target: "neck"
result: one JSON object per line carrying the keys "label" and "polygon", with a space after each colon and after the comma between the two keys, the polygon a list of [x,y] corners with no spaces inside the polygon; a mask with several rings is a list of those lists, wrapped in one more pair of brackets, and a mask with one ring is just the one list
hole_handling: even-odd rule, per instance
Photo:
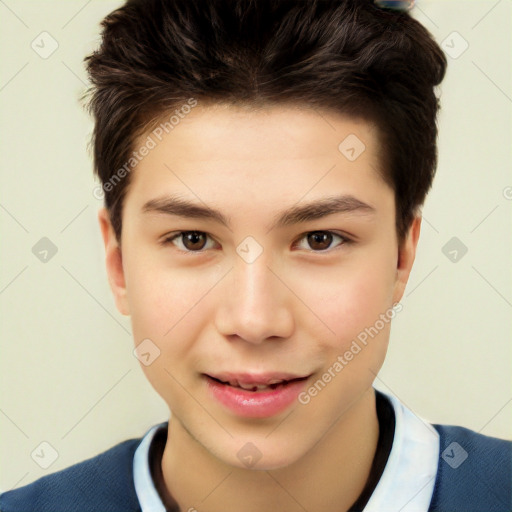
{"label": "neck", "polygon": [[314,512],[347,511],[360,495],[368,478],[377,445],[379,430],[374,391],[371,387],[361,398],[346,411],[313,448],[297,461],[285,467],[272,470],[257,470],[243,469],[225,464],[206,450],[185,430],[178,420],[171,418],[169,424],[168,437],[162,460],[162,472],[170,507],[172,503],[171,494],[182,511],[221,512],[276,510],[284,512]]}

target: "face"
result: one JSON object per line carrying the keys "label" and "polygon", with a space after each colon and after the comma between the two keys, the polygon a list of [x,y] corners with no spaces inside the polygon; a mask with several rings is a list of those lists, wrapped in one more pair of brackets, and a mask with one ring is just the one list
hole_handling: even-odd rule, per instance
{"label": "face", "polygon": [[117,243],[104,209],[99,216],[106,247],[108,274],[119,311],[131,317],[135,344],[145,348],[147,364],[141,365],[148,379],[172,411],[170,428],[180,429],[211,454],[227,464],[243,468],[243,450],[257,454],[254,469],[282,468],[301,459],[335,424],[339,424],[370,387],[383,362],[388,344],[393,305],[400,300],[414,257],[420,222],[416,220],[400,248],[396,237],[394,192],[379,175],[377,130],[369,124],[328,112],[279,107],[251,113],[234,107],[203,107],[199,105],[147,153],[133,172],[124,205],[121,250]]}

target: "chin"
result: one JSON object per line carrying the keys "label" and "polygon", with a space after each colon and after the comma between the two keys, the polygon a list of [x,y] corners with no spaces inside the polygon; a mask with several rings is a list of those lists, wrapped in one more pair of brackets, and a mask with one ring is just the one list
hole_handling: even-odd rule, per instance
{"label": "chin", "polygon": [[306,453],[298,450],[298,446],[288,446],[281,440],[277,442],[271,443],[264,439],[251,441],[247,440],[236,443],[236,447],[231,447],[227,450],[234,450],[234,456],[226,457],[226,452],[214,454],[226,464],[236,468],[260,471],[281,469],[292,465],[302,458]]}
{"label": "chin", "polygon": [[226,461],[225,462],[230,465],[237,468],[241,469],[259,471],[269,471],[283,469],[290,466],[299,459],[297,459],[287,456],[277,458],[273,456],[269,458],[263,457],[258,461],[251,464],[242,462],[236,458],[234,460]]}

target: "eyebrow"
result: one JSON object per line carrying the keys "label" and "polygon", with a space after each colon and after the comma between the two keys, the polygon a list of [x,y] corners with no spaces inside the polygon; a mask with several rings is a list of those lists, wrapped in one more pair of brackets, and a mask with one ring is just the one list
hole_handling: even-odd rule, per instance
{"label": "eyebrow", "polygon": [[[375,208],[351,195],[338,195],[324,198],[301,205],[295,205],[288,209],[277,214],[268,230],[316,220],[338,213],[364,215],[375,214]],[[142,208],[142,213],[154,213],[177,216],[187,218],[210,220],[217,222],[229,229],[230,219],[219,211],[203,204],[192,202],[177,196],[167,196],[147,201]]]}

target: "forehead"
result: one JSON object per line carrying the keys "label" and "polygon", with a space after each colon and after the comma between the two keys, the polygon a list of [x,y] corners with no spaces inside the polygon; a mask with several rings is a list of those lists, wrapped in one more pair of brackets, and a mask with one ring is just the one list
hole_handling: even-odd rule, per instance
{"label": "forehead", "polygon": [[[150,144],[151,148],[137,165],[131,177],[131,182],[127,196],[135,196],[139,203],[176,190],[190,197],[236,201],[236,195],[244,196],[244,201],[250,198],[271,201],[289,199],[295,201],[314,189],[319,194],[325,194],[342,183],[346,189],[340,192],[355,194],[357,188],[376,189],[387,187],[380,172],[378,128],[364,120],[349,118],[330,111],[300,108],[291,106],[275,106],[257,110],[217,104],[210,106],[198,105],[171,125],[165,116],[159,125],[138,139],[135,148]],[[280,197],[269,197],[278,192]]]}
{"label": "forehead", "polygon": [[378,135],[376,126],[361,119],[354,119],[329,110],[306,108],[290,105],[273,106],[256,109],[239,106],[215,104],[207,106],[198,105],[187,114],[176,120],[172,127],[167,126],[165,115],[162,123],[150,133],[159,142],[170,139],[167,135],[172,134],[175,145],[180,146],[179,157],[213,159],[227,153],[231,160],[238,159],[242,160],[253,159],[260,160],[280,158],[285,159],[293,158],[338,157],[343,148],[338,147],[351,134],[351,141],[357,146],[356,150],[361,151],[363,145],[372,152],[378,152]]}

